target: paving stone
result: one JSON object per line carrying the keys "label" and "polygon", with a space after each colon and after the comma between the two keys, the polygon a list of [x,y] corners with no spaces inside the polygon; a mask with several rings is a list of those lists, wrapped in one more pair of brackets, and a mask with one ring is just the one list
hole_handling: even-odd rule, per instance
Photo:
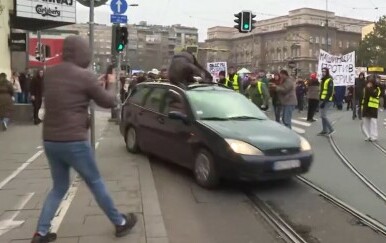
{"label": "paving stone", "polygon": [[145,243],[147,242],[144,235],[140,234],[134,234],[132,233],[128,235],[121,238],[117,238],[113,236],[109,236],[105,235],[101,236],[85,236],[79,237],[79,242],[77,243]]}
{"label": "paving stone", "polygon": [[159,237],[155,238],[147,238],[147,243],[169,243],[169,239],[166,237]]}
{"label": "paving stone", "polygon": [[153,216],[145,215],[145,223],[146,235],[148,238],[161,237],[167,237],[167,234],[165,226],[163,220],[162,215],[157,215]]}

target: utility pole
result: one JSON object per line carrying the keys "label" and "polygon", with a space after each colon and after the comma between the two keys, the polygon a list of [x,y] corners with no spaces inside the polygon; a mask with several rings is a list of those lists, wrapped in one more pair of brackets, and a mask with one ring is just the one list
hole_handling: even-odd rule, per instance
{"label": "utility pole", "polygon": [[[91,67],[93,70],[94,64],[93,66],[94,60],[94,10],[95,0],[90,0],[89,19],[89,46],[91,53]],[[95,154],[96,145],[95,132],[95,105],[93,101],[91,101],[90,104],[89,108],[90,114],[90,129],[91,127],[90,136],[91,144]]]}
{"label": "utility pole", "polygon": [[42,59],[42,53],[41,48],[42,50],[41,45],[42,47],[41,36],[41,32],[39,29],[37,32],[37,40],[38,44],[37,42],[38,51],[38,55],[40,59],[41,62]]}
{"label": "utility pole", "polygon": [[329,27],[328,14],[328,0],[326,0],[326,25],[325,23],[326,27],[326,52],[330,51],[329,50],[329,45],[328,40],[329,38],[328,27],[329,29],[328,25]]}

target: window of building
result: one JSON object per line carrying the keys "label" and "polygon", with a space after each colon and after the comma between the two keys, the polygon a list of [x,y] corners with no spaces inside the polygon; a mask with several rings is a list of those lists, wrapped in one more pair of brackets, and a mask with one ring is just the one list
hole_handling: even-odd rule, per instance
{"label": "window of building", "polygon": [[346,48],[349,48],[350,46],[350,42],[348,40],[346,43]]}
{"label": "window of building", "polygon": [[342,41],[339,41],[338,44],[339,48],[342,48],[343,46],[343,45]]}
{"label": "window of building", "polygon": [[313,72],[313,67],[312,63],[309,63],[309,71],[310,73]]}
{"label": "window of building", "polygon": [[309,56],[312,57],[313,55],[313,49],[311,47],[309,50]]}
{"label": "window of building", "polygon": [[309,37],[309,42],[312,43],[314,43],[314,37],[312,36]]}
{"label": "window of building", "polygon": [[282,59],[282,53],[280,51],[277,53],[278,59],[280,62]]}
{"label": "window of building", "polygon": [[319,44],[319,36],[315,37],[315,43],[318,44]]}
{"label": "window of building", "polygon": [[326,41],[324,37],[321,38],[321,43],[322,45],[326,43]]}
{"label": "window of building", "polygon": [[332,45],[332,41],[331,38],[328,38],[328,45]]}
{"label": "window of building", "polygon": [[318,63],[315,64],[315,69],[313,69],[317,71],[318,69]]}
{"label": "window of building", "polygon": [[275,53],[272,53],[271,58],[273,60],[275,60]]}
{"label": "window of building", "polygon": [[284,54],[284,59],[287,59],[288,55],[287,50],[285,50],[283,54]]}

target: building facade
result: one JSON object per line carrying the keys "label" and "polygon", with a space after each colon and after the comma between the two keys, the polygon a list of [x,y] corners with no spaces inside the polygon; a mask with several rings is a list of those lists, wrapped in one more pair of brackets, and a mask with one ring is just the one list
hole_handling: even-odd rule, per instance
{"label": "building facade", "polygon": [[[179,25],[168,26],[152,25],[148,25],[144,20],[138,24],[132,25],[127,25],[129,35],[127,49],[123,53],[123,63],[129,64],[132,69],[139,69],[147,71],[155,68],[159,69],[168,66],[172,57],[177,49],[186,45],[198,43],[198,29]],[[97,70],[105,70],[108,65],[113,60],[112,45],[112,27],[105,25],[95,25],[94,52],[94,59]],[[71,30],[78,31],[81,36],[88,38],[88,34],[89,28],[88,24],[77,24],[73,25],[60,27],[61,30]]]}
{"label": "building facade", "polygon": [[[319,54],[319,50],[322,49],[334,54],[343,54],[354,49],[358,46],[361,39],[361,35],[362,27],[369,24],[371,22],[361,20],[337,16],[332,12],[328,12],[321,10],[305,8],[290,11],[288,15],[260,21],[256,22],[256,27],[251,33],[245,34],[240,33],[235,29],[231,27],[215,27],[208,29],[208,38],[206,41],[206,46],[210,51],[206,51],[206,56],[202,58],[202,52],[200,59],[206,59],[206,62],[221,61],[227,61],[229,66],[234,66],[238,68],[244,67],[250,69],[263,69],[269,72],[277,71],[283,68],[287,68],[289,62],[293,62],[300,71],[300,74],[306,75],[317,70],[317,61]],[[328,26],[326,26],[326,19],[328,19]]]}
{"label": "building facade", "polygon": [[375,27],[375,23],[374,23],[367,25],[362,28],[362,41],[368,34],[372,33]]}

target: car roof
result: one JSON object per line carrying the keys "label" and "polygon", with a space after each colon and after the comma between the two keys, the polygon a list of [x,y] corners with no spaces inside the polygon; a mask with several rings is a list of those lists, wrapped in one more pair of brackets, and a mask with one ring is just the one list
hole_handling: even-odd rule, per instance
{"label": "car roof", "polygon": [[162,82],[143,82],[136,85],[141,86],[150,86],[171,88],[175,88],[180,90],[185,93],[187,91],[193,91],[191,90],[198,91],[223,91],[232,92],[232,90],[220,84],[216,83],[196,83],[189,85],[185,90],[181,87],[174,85],[170,83]]}

